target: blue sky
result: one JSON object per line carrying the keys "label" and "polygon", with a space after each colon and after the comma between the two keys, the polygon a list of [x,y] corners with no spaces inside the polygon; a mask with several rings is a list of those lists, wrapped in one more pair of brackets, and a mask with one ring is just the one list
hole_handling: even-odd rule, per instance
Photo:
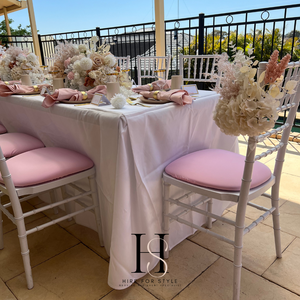
{"label": "blue sky", "polygon": [[[52,0],[48,1],[42,0],[33,0],[34,7],[37,26],[40,34],[56,33],[74,31],[93,29],[97,26],[101,28],[150,22],[154,20],[153,5],[153,0],[84,0]],[[295,4],[299,4],[299,0],[253,0],[249,1],[241,0],[215,0],[211,1],[203,0],[165,0],[165,20],[178,18],[178,1],[179,3],[179,18],[198,16],[199,12],[208,15],[218,13],[224,13],[251,9],[262,8]],[[30,24],[27,9],[9,14],[9,16],[14,21],[11,28],[16,28],[21,23],[23,27]],[[5,18],[1,15],[0,22]]]}

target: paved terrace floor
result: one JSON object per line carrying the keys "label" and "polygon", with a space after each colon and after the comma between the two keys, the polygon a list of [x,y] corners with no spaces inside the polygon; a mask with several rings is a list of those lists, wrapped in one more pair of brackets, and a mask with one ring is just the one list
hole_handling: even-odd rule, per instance
{"label": "paved terrace floor", "polygon": [[[231,300],[232,290],[232,268],[233,250],[231,246],[198,232],[171,250],[168,262],[169,272],[164,278],[170,281],[163,286],[155,282],[151,285],[147,279],[151,280],[150,274],[123,291],[114,290],[107,285],[108,263],[109,259],[104,249],[99,246],[97,235],[94,231],[71,222],[66,221],[29,236],[29,243],[34,282],[35,286],[32,290],[27,290],[16,229],[8,219],[4,217],[4,237],[5,249],[0,251],[0,300],[51,300],[62,299],[69,300],[98,299],[111,300],[115,299],[138,300],[170,299],[179,300]],[[300,171],[300,145],[294,142],[289,145],[282,176],[280,208],[281,212],[282,243],[283,255],[282,259],[276,259],[273,234],[270,217],[256,227],[252,232],[245,236],[244,243],[241,300],[300,300],[300,199],[299,195]],[[54,217],[51,210],[47,215],[42,214],[34,215],[28,219],[28,227],[37,226],[42,219]],[[227,230],[228,225],[218,221],[213,224],[213,230],[231,237]],[[246,224],[250,223],[258,217],[259,212],[248,206]],[[33,206],[38,207],[44,204],[36,197],[28,204],[24,204],[24,209]],[[270,199],[258,198],[254,202],[267,207]],[[224,212],[231,219],[235,219],[235,206]],[[271,168],[274,163],[274,155],[263,160]],[[244,153],[246,148],[244,138],[240,137],[240,152]],[[259,145],[258,152],[265,150],[266,145]]]}

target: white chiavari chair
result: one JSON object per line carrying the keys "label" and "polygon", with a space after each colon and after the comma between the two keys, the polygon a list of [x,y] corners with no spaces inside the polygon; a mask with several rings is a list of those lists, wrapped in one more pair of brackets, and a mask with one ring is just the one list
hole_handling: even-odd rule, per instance
{"label": "white chiavari chair", "polygon": [[170,65],[171,61],[171,55],[167,56],[137,56],[137,63],[138,81],[138,85],[142,85],[142,79],[144,78],[159,79],[167,80],[169,76]]}
{"label": "white chiavari chair", "polygon": [[117,65],[119,66],[121,70],[129,70],[130,68],[130,56],[128,55],[129,56],[121,57],[115,57],[117,61]]}
{"label": "white chiavari chair", "polygon": [[[10,202],[4,205],[0,204],[0,209],[17,227],[17,231],[21,248],[26,280],[28,289],[33,288],[33,282],[27,238],[28,235],[84,212],[91,210],[95,213],[97,228],[101,247],[103,244],[100,213],[95,178],[95,170],[93,162],[87,157],[76,152],[62,148],[48,147],[32,150],[13,157],[6,161],[0,146],[0,191],[4,194],[8,195]],[[45,191],[52,191],[65,185],[69,185],[75,188],[80,193],[62,200],[50,204],[27,212],[23,212],[21,202],[28,200]],[[78,204],[83,207],[79,210],[69,213],[62,217],[55,219],[27,231],[24,219],[32,215],[63,204],[72,202]],[[89,183],[89,190],[86,191],[76,185],[75,182],[82,179],[88,179]],[[0,249],[3,249],[3,233],[1,229],[0,236]],[[84,201],[82,197],[89,197],[90,201]],[[9,212],[8,207],[12,207],[13,213]]]}
{"label": "white chiavari chair", "polygon": [[0,123],[0,134],[6,133],[7,131],[5,127],[5,126]]}
{"label": "white chiavari chair", "polygon": [[222,55],[187,55],[179,54],[179,68],[180,74],[183,78],[183,82],[187,81],[190,82],[199,82],[216,83],[217,87],[219,84],[219,77],[217,77],[218,73],[217,68],[217,61]]}
{"label": "white chiavari chair", "polygon": [[48,71],[52,66],[53,68],[54,64],[55,58],[53,57],[44,57],[45,65],[46,66],[48,67]]}
{"label": "white chiavari chair", "polygon": [[[249,137],[246,156],[219,149],[206,149],[194,152],[177,159],[167,166],[163,174],[164,193],[163,197],[164,203],[163,227],[165,233],[169,233],[170,219],[187,225],[193,228],[211,235],[227,243],[231,244],[234,248],[234,270],[233,299],[238,300],[240,296],[240,287],[242,263],[243,236],[249,232],[270,215],[272,215],[275,240],[276,254],[279,259],[282,255],[281,248],[279,217],[279,187],[284,158],[291,130],[299,104],[300,94],[300,62],[289,64],[285,72],[285,82],[292,80],[297,81],[296,94],[284,94],[277,109],[279,113],[286,111],[288,115],[283,125],[255,137]],[[221,201],[232,201],[237,203],[237,209],[235,221],[217,215],[212,213],[212,198]],[[212,226],[212,218],[234,226],[235,238],[232,240],[209,230]],[[258,155],[255,155],[257,143],[272,135],[282,132],[280,143]],[[189,211],[201,214],[207,217],[206,229],[182,217],[182,212],[175,210],[173,206],[182,208],[185,212]],[[245,217],[247,205],[263,211],[262,215],[249,226],[245,227]],[[277,151],[275,166],[273,172],[264,164],[258,161],[262,158]],[[170,189],[171,185],[184,189],[188,194],[176,199],[170,198]],[[260,196],[265,196],[271,199],[271,208],[266,208],[250,202]],[[195,203],[188,204],[182,200],[194,193],[201,195],[205,198]],[[267,63],[259,63],[259,73],[265,70]],[[265,192],[271,187],[271,196]],[[197,206],[206,204],[205,208]],[[167,250],[166,256],[170,255]],[[169,209],[172,204],[173,208]]]}

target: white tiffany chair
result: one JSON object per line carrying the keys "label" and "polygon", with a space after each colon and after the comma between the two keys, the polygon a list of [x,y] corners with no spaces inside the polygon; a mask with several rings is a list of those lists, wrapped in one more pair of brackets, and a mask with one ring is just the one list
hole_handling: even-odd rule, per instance
{"label": "white tiffany chair", "polygon": [[[246,157],[228,151],[217,149],[205,149],[191,153],[175,160],[166,167],[163,174],[164,190],[164,232],[168,233],[170,219],[182,223],[211,235],[227,243],[231,244],[234,248],[234,268],[233,299],[238,300],[240,295],[240,286],[242,263],[243,236],[249,232],[272,213],[277,258],[281,258],[281,249],[279,215],[279,187],[282,168],[289,136],[295,117],[299,103],[300,93],[299,83],[300,73],[300,62],[289,64],[285,74],[285,81],[292,79],[298,81],[297,93],[292,95],[286,93],[281,100],[278,108],[279,112],[288,111],[288,116],[285,123],[279,127],[257,136],[249,138]],[[212,213],[212,198],[222,201],[232,201],[237,203],[236,221],[230,220]],[[171,213],[170,205],[179,206],[184,210],[204,214],[207,218],[207,229],[181,218],[181,212]],[[233,226],[236,237],[232,240],[209,230],[212,226],[212,218],[219,220]],[[279,144],[260,154],[255,156],[256,144],[269,137],[282,131],[282,137]],[[245,227],[245,216],[247,205],[263,211],[262,215],[250,225]],[[258,160],[278,150],[273,174],[269,168]],[[262,195],[271,198],[271,208],[266,208],[250,202],[250,201]],[[170,198],[170,185],[179,187],[189,192],[184,196],[176,199]],[[182,200],[193,193],[200,194],[205,198],[195,204],[185,204]],[[259,65],[261,72],[266,66],[266,62]],[[207,203],[207,209],[195,207]],[[271,187],[271,196],[265,193]]]}
{"label": "white tiffany chair", "polygon": [[11,132],[11,133],[0,134],[0,145],[1,146],[4,157],[7,159],[22,153],[39,148],[42,148],[46,146],[39,139],[27,134],[23,133]]}
{"label": "white tiffany chair", "polygon": [[[0,209],[17,227],[17,231],[19,239],[28,289],[33,288],[33,283],[27,238],[28,235],[35,232],[89,210],[93,210],[96,218],[97,228],[101,246],[103,245],[100,214],[95,179],[95,170],[93,162],[87,157],[76,152],[67,149],[51,147],[40,148],[23,153],[6,160],[0,146],[0,191],[9,196],[10,202],[4,205],[0,204]],[[45,191],[50,191],[66,185],[69,185],[75,188],[80,194],[50,204],[27,212],[22,211],[21,202],[28,200]],[[28,230],[26,228],[24,219],[32,215],[63,204],[74,202],[82,206],[81,209]],[[86,191],[77,186],[74,182],[85,178],[89,179],[89,190]],[[4,249],[3,240],[2,220],[0,220],[0,249]],[[81,197],[88,197],[92,199],[88,202],[82,201]],[[13,213],[8,212],[8,207],[12,207]]]}
{"label": "white tiffany chair", "polygon": [[142,85],[142,79],[144,78],[159,79],[167,80],[168,79],[171,60],[171,55],[167,56],[147,56],[143,57],[141,56],[137,56],[137,61],[138,81],[138,85]]}
{"label": "white tiffany chair", "polygon": [[128,56],[122,57],[115,57],[117,60],[117,64],[120,68],[122,70],[129,70],[130,58],[129,54]]}
{"label": "white tiffany chair", "polygon": [[219,78],[215,75],[218,75],[217,66],[217,61],[222,55],[187,55],[179,54],[179,68],[180,74],[183,78],[183,82],[187,81],[190,82],[201,82],[216,83],[217,87],[219,84]]}
{"label": "white tiffany chair", "polygon": [[48,66],[48,71],[49,69],[49,68],[54,66],[54,64],[55,58],[53,57],[44,57],[45,65]]}
{"label": "white tiffany chair", "polygon": [[0,123],[0,134],[6,133],[7,131],[5,127],[5,126]]}

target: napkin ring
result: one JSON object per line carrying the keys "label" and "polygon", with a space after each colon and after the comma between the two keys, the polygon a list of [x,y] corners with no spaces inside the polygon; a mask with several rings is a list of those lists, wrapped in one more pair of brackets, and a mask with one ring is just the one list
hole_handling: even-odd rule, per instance
{"label": "napkin ring", "polygon": [[81,91],[81,93],[83,97],[82,99],[85,100],[89,97],[88,96],[86,92],[85,91]]}
{"label": "napkin ring", "polygon": [[33,85],[34,90],[35,92],[39,92],[39,89],[37,85]]}
{"label": "napkin ring", "polygon": [[158,96],[159,91],[155,91],[153,94],[153,98],[156,100],[158,100],[157,94]]}
{"label": "napkin ring", "polygon": [[154,87],[153,86],[152,84],[146,84],[150,87],[150,91],[152,91]]}
{"label": "napkin ring", "polygon": [[7,81],[3,82],[7,85],[9,85],[9,82]]}

